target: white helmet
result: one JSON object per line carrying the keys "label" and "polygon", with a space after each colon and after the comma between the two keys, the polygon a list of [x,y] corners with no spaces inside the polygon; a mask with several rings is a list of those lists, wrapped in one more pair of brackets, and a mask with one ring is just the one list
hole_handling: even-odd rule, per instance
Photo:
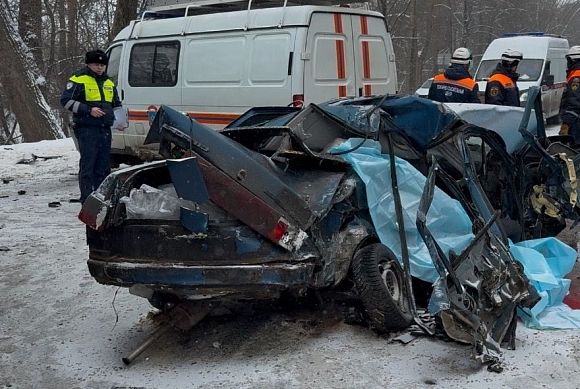
{"label": "white helmet", "polygon": [[514,62],[519,63],[523,58],[523,54],[519,51],[511,49],[506,49],[502,54],[501,58],[502,62],[512,63]]}
{"label": "white helmet", "polygon": [[450,63],[454,64],[458,64],[469,65],[472,59],[472,54],[470,50],[466,48],[462,47],[461,47],[457,49],[456,49],[453,54],[451,58]]}
{"label": "white helmet", "polygon": [[580,46],[578,45],[576,46],[572,46],[568,51],[568,52],[565,57],[568,59],[573,61],[580,60]]}

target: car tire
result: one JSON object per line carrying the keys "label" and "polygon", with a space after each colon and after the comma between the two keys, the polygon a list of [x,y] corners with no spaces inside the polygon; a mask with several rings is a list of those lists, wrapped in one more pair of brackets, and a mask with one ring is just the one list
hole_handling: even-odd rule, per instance
{"label": "car tire", "polygon": [[155,291],[152,296],[148,299],[149,303],[155,308],[163,312],[166,312],[172,309],[176,304],[180,302],[180,299],[176,296],[172,294]]}
{"label": "car tire", "polygon": [[356,289],[364,307],[367,319],[370,325],[376,332],[381,333],[400,330],[407,328],[413,319],[410,311],[404,285],[404,273],[394,254],[385,246],[381,244],[371,244],[358,250],[353,257],[352,270]]}

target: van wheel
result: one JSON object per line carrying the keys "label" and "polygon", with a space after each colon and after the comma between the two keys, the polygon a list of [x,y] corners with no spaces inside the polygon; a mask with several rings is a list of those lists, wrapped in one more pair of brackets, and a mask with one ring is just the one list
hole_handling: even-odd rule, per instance
{"label": "van wheel", "polygon": [[404,273],[395,256],[387,247],[381,244],[371,244],[357,251],[353,258],[352,270],[356,289],[364,306],[369,324],[378,333],[400,330],[407,328],[412,320],[404,285]]}

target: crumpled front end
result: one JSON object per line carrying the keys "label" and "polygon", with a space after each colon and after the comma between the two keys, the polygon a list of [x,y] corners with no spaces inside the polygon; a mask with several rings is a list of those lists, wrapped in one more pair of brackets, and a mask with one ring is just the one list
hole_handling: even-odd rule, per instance
{"label": "crumpled front end", "polygon": [[507,241],[496,224],[497,214],[493,213],[486,220],[481,214],[490,214],[490,209],[479,184],[476,180],[470,180],[471,165],[466,166],[469,193],[474,200],[470,208],[478,214],[474,223],[476,235],[467,247],[460,253],[445,254],[426,225],[427,215],[433,196],[437,176],[446,175],[435,160],[431,166],[417,217],[417,226],[427,246],[440,278],[434,286],[429,308],[430,312],[437,315],[447,335],[455,341],[473,344],[475,357],[484,363],[489,363],[490,369],[501,370],[502,354],[501,347],[506,344],[509,349],[515,348],[516,312],[518,307],[532,307],[539,300],[539,296],[524,274],[523,267],[513,258],[507,246]]}

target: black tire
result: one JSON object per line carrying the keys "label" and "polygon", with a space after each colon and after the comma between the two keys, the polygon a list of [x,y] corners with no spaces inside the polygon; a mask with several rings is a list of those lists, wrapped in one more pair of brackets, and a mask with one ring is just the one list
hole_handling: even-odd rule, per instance
{"label": "black tire", "polygon": [[176,296],[172,294],[156,291],[154,291],[152,296],[148,299],[149,303],[155,308],[163,312],[166,312],[172,309],[176,305],[180,302],[180,299]]}
{"label": "black tire", "polygon": [[381,244],[371,244],[358,250],[353,257],[352,270],[356,289],[364,306],[369,324],[376,332],[381,333],[405,329],[410,325],[412,318],[404,285],[404,274],[402,269],[394,255],[388,248]]}

